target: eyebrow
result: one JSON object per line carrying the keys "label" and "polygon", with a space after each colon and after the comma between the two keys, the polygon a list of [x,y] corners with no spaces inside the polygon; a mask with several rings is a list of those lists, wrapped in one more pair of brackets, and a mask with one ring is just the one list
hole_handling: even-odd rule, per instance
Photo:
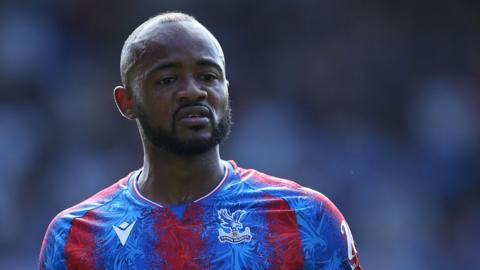
{"label": "eyebrow", "polygon": [[166,69],[175,68],[179,68],[180,66],[180,64],[173,62],[169,62],[165,63],[162,63],[155,66],[146,73],[149,75],[157,71]]}
{"label": "eyebrow", "polygon": [[211,60],[207,59],[204,59],[197,62],[197,65],[204,66],[208,66],[216,68],[217,70],[223,74],[223,70],[221,66],[215,62]]}
{"label": "eyebrow", "polygon": [[[176,62],[167,62],[165,63],[161,63],[155,66],[147,72],[148,76],[157,71],[174,68],[180,68],[181,66],[182,65]],[[196,62],[196,65],[203,66],[212,67],[216,69],[223,74],[223,70],[221,66],[214,61],[207,59],[203,59]]]}

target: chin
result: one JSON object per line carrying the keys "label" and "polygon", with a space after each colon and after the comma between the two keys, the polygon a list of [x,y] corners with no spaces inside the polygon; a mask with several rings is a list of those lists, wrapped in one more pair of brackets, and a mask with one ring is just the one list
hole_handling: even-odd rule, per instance
{"label": "chin", "polygon": [[179,145],[173,149],[169,149],[170,151],[180,155],[190,155],[188,156],[198,155],[206,153],[210,151],[216,147],[216,145],[213,145],[204,141],[189,141]]}
{"label": "chin", "polygon": [[188,144],[193,144],[205,142],[212,140],[212,136],[211,132],[201,131],[197,132],[196,132],[188,134],[176,134],[176,140],[181,143]]}

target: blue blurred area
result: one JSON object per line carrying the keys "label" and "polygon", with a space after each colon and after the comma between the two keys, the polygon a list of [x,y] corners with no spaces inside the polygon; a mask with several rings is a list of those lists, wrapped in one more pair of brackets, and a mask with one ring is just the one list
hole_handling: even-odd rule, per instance
{"label": "blue blurred area", "polygon": [[142,165],[142,154],[135,124],[122,118],[115,108],[112,96],[113,87],[120,83],[119,56],[124,40],[135,27],[149,17],[166,10],[180,10],[194,15],[216,35],[225,50],[235,125],[231,137],[222,147],[223,159],[234,159],[243,167],[252,167],[274,175],[292,179],[322,192],[334,201],[346,217],[354,234],[364,269],[474,269],[479,242],[480,210],[480,35],[480,5],[478,1],[271,1],[148,1],[69,1],[49,0],[45,1],[3,1],[0,5],[0,166],[1,172],[0,207],[0,269],[34,269],[45,228],[56,213],[82,200]]}

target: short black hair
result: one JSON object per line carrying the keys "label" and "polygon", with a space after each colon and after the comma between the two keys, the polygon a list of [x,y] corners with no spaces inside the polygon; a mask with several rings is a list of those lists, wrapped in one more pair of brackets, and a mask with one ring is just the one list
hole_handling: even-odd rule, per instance
{"label": "short black hair", "polygon": [[173,11],[170,11],[162,13],[150,18],[135,29],[129,36],[126,40],[122,48],[120,62],[120,73],[123,86],[127,88],[128,80],[128,73],[132,67],[135,63],[138,57],[137,51],[135,47],[137,37],[148,25],[152,24],[176,22],[188,21],[193,22],[199,22],[192,16],[181,12]]}

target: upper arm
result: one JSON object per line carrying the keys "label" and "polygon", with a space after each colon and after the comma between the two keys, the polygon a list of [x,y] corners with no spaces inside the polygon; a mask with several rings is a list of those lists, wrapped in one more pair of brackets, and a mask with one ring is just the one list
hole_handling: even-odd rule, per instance
{"label": "upper arm", "polygon": [[44,270],[55,269],[66,269],[65,262],[64,249],[65,243],[68,233],[69,225],[66,220],[62,219],[57,215],[51,222],[48,227],[43,240],[41,248],[40,253],[38,264],[38,269]]}
{"label": "upper arm", "polygon": [[361,270],[359,263],[357,252],[351,231],[344,217],[334,204],[327,198],[321,194],[315,192],[311,198],[309,195],[303,203],[305,204],[297,213],[297,221],[301,234],[302,242],[302,246],[305,258],[305,269],[322,269],[337,270],[341,269],[350,270]]}

